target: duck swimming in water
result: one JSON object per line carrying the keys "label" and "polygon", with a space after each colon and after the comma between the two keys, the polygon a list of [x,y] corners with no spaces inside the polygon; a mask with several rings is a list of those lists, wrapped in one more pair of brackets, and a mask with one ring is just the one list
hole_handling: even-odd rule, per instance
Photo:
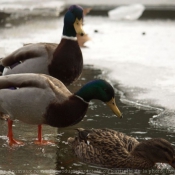
{"label": "duck swimming in water", "polygon": [[68,138],[68,143],[77,157],[82,161],[86,163],[93,164],[104,167],[109,168],[119,168],[142,169],[148,169],[153,167],[157,163],[166,163],[170,164],[175,169],[175,151],[171,144],[167,140],[160,138],[156,138],[143,141],[139,142],[134,138],[126,135],[120,132],[115,131],[110,129],[93,129],[89,130],[81,128],[77,128],[78,134],[75,138],[71,138],[73,137]]}
{"label": "duck swimming in water", "polygon": [[81,121],[85,115],[88,108],[89,103],[92,99],[96,99],[100,100],[108,105],[116,115],[121,119],[122,115],[116,105],[114,97],[114,90],[112,86],[106,81],[101,79],[92,81],[86,84],[76,92],[73,94],[69,91],[61,81],[50,76],[43,74],[24,74],[17,74],[2,76],[0,78],[0,114],[3,118],[3,115],[8,115],[8,129],[9,145],[21,144],[13,138],[12,128],[13,120],[17,119],[26,123],[31,124],[38,125],[38,139],[35,143],[44,144],[48,142],[42,140],[41,133],[41,125],[46,124],[55,127],[67,127],[75,124]]}
{"label": "duck swimming in water", "polygon": [[15,74],[24,73],[40,73],[49,75],[54,77],[58,79],[63,82],[66,86],[70,84],[80,76],[82,71],[83,65],[83,58],[82,53],[78,44],[76,35],[84,35],[85,33],[82,27],[83,19],[83,10],[80,6],[72,5],[68,10],[65,15],[64,20],[63,35],[61,40],[59,44],[49,43],[44,43],[28,44],[20,48],[9,55],[5,57],[0,60],[0,64],[6,68],[3,71],[3,75]]}

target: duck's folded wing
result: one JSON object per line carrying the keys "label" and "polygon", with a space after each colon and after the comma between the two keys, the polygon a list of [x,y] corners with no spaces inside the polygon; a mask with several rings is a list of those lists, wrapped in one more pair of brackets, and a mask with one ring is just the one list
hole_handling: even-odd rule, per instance
{"label": "duck's folded wing", "polygon": [[48,57],[49,60],[51,53],[53,53],[57,45],[56,44],[48,43],[37,43],[35,44],[27,44],[23,47],[20,48],[13,52],[9,55],[1,59],[1,64],[5,67],[12,66],[17,63],[19,63],[25,60],[30,59],[36,59],[40,57]]}
{"label": "duck's folded wing", "polygon": [[[102,165],[107,167],[112,165],[112,161],[114,163],[116,159],[117,158],[125,156],[124,157],[129,153],[127,151],[120,140],[116,137],[117,138],[112,137],[112,135],[103,135],[101,129],[94,129],[94,133],[92,129],[88,134],[88,130],[80,131],[80,132],[77,138],[73,139],[74,141],[70,144],[78,158],[87,163],[96,164]],[[72,141],[67,141],[70,142]]]}
{"label": "duck's folded wing", "polygon": [[64,93],[64,94],[71,95],[71,93],[61,81],[51,76],[44,74],[42,74],[40,75],[44,77],[49,80],[48,81],[49,85],[53,88],[51,89],[55,89],[55,87],[60,88],[58,89]]}
{"label": "duck's folded wing", "polygon": [[121,142],[122,142],[124,146],[129,152],[133,150],[134,147],[138,144],[140,143],[133,137],[132,137],[120,132],[106,128],[105,129],[101,129],[102,131],[100,132],[108,135],[110,132],[112,136],[113,135],[117,135],[117,137],[120,141]]}
{"label": "duck's folded wing", "polygon": [[0,76],[0,89],[4,89],[14,87],[20,88],[23,87],[30,87],[47,88],[45,87],[49,86],[48,79],[39,74],[14,74],[12,75]]}
{"label": "duck's folded wing", "polygon": [[94,164],[103,164],[103,158],[101,157],[103,154],[99,148],[96,148],[91,145],[87,145],[85,142],[81,142],[78,144],[74,147],[73,146],[74,151],[78,158],[87,163]]}
{"label": "duck's folded wing", "polygon": [[79,135],[78,135],[80,140],[84,140],[85,143],[87,143],[87,145],[91,145],[96,148],[103,150],[108,150],[108,151],[116,149],[116,145],[118,147],[122,147],[124,146],[120,139],[119,140],[118,135],[112,133],[107,131],[104,129],[100,129],[84,130],[80,130],[79,128]]}
{"label": "duck's folded wing", "polygon": [[[42,50],[44,48],[47,53],[47,56],[50,61],[50,57],[52,59],[53,54],[55,50],[58,46],[60,44],[56,43],[48,43],[42,42],[40,43],[27,43],[22,46],[31,46],[29,47],[34,46],[40,48],[41,46]],[[42,54],[38,55],[41,56],[41,55]]]}
{"label": "duck's folded wing", "polygon": [[36,44],[48,46],[55,48],[58,46],[58,43],[49,43],[45,42],[41,42],[39,43],[24,43],[23,46],[31,45]]}
{"label": "duck's folded wing", "polygon": [[123,141],[122,143],[117,136],[112,136],[112,135],[100,137],[99,135],[93,134],[89,134],[88,137],[87,142],[89,145],[93,145],[93,147],[95,147],[99,149],[103,150],[109,153],[112,152],[118,148],[123,147],[124,147]]}

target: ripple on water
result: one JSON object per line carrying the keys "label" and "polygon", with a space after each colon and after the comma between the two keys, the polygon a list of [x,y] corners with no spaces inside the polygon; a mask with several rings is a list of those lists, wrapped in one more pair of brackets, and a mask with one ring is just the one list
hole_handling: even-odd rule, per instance
{"label": "ripple on water", "polygon": [[153,128],[158,128],[169,131],[169,132],[173,132],[174,134],[175,130],[175,111],[165,110],[164,111],[158,114],[159,115],[154,115],[153,117],[149,119],[149,122],[150,126],[155,127]]}

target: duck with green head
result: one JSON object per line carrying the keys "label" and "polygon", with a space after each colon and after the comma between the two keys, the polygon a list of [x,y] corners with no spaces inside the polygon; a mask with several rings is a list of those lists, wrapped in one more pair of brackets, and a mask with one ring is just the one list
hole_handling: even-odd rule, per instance
{"label": "duck with green head", "polygon": [[[38,125],[38,138],[37,143],[42,144],[46,142],[42,140],[41,133],[41,125],[46,124],[55,127],[67,127],[75,124],[81,121],[86,113],[89,103],[93,99],[97,99],[107,104],[118,117],[122,119],[122,115],[116,105],[114,97],[114,89],[109,83],[104,80],[95,80],[88,83],[83,86],[80,90],[73,94],[69,91],[61,81],[50,76],[42,74],[12,74],[14,75],[0,76],[0,115],[9,115],[8,124],[9,132],[8,130],[9,144],[11,145],[15,144],[19,144],[19,142],[13,139],[12,128],[13,119],[17,119],[26,123]],[[14,87],[12,91],[11,87]]]}
{"label": "duck with green head", "polygon": [[6,68],[3,71],[3,75],[15,74],[24,73],[40,73],[50,75],[62,81],[65,85],[69,85],[71,83],[79,77],[82,71],[83,65],[83,60],[82,53],[78,44],[76,34],[84,35],[85,33],[82,27],[83,19],[83,10],[80,6],[72,5],[68,10],[65,15],[64,20],[63,32],[62,38],[59,44],[49,43],[44,43],[28,44],[21,48],[20,48],[9,55],[5,57],[0,60],[1,64]]}

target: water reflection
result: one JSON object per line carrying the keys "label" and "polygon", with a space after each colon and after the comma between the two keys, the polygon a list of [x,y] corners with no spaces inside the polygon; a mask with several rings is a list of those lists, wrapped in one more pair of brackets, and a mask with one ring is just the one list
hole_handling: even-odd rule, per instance
{"label": "water reflection", "polygon": [[[37,127],[32,125],[28,125],[24,123],[17,121],[14,122],[14,134],[15,138],[23,141],[25,145],[20,147],[12,148],[8,146],[6,134],[7,134],[7,124],[5,121],[1,121],[0,124],[1,129],[0,142],[1,145],[0,150],[1,157],[0,164],[0,170],[6,171],[7,175],[9,170],[11,173],[18,174],[18,170],[30,171],[34,174],[81,174],[116,174],[117,170],[115,171],[98,167],[92,165],[88,165],[79,161],[70,149],[67,143],[67,137],[74,137],[76,132],[75,128],[81,127],[86,128],[108,128],[123,132],[138,139],[140,141],[146,139],[160,137],[164,138],[171,142],[175,146],[174,135],[170,132],[159,128],[155,128],[150,126],[149,121],[152,116],[157,115],[156,110],[147,108],[143,110],[139,107],[135,106],[131,106],[121,103],[120,98],[120,92],[116,90],[115,99],[116,97],[116,102],[120,110],[122,111],[124,118],[120,119],[115,116],[110,109],[106,107],[106,105],[99,101],[95,100],[91,102],[86,115],[81,122],[73,126],[65,128],[59,128],[59,129],[48,126],[43,126],[43,136],[47,139],[56,141],[56,145],[40,146],[34,144],[33,142],[37,135]],[[105,78],[105,74],[100,70],[95,69],[91,66],[85,66],[83,73],[80,79],[69,87],[71,92],[75,92],[83,85],[89,81],[93,79],[101,78]],[[133,171],[129,174],[146,174],[142,172],[133,172]],[[163,168],[167,168],[169,167],[164,165]],[[123,174],[128,174],[128,170]]]}
{"label": "water reflection", "polygon": [[[78,124],[68,128],[59,129],[57,133],[65,132],[60,139],[59,147],[57,150],[57,162],[56,169],[59,171],[56,173],[60,174],[64,173],[67,174],[71,174],[72,171],[75,174],[104,174],[105,170],[109,175],[109,170],[94,166],[85,164],[79,161],[69,148],[67,144],[67,138],[75,135],[75,128],[81,127],[86,128],[109,128],[123,132],[138,139],[140,141],[144,139],[159,137],[163,137],[171,142],[173,141],[173,137],[168,137],[166,132],[161,130],[157,130],[149,126],[149,120],[152,116],[156,114],[157,110],[152,108],[153,109],[146,108],[145,110],[135,107],[126,105],[120,102],[120,96],[119,92],[116,92],[116,102],[120,109],[123,113],[124,117],[123,119],[119,119],[113,115],[111,111],[102,103],[94,100],[90,105],[87,114],[83,120]],[[95,77],[95,78],[99,78],[99,77],[103,78],[106,76],[100,70],[96,70],[88,66],[84,69],[83,76],[79,81],[71,86],[70,89],[75,92],[79,87],[83,85]],[[111,170],[110,174],[116,174],[116,171]],[[169,167],[168,164],[160,167],[165,168]],[[138,172],[139,174],[141,173],[146,174],[143,172]]]}

